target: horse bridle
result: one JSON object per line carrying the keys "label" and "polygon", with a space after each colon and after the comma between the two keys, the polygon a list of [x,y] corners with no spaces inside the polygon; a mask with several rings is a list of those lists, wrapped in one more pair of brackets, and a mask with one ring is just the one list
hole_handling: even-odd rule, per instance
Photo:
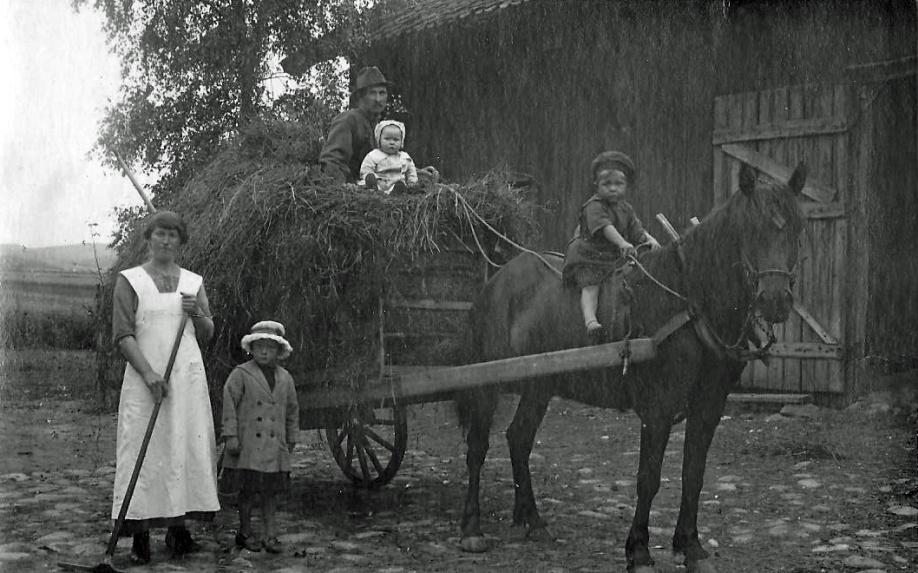
{"label": "horse bridle", "polygon": [[[777,341],[773,325],[759,317],[755,307],[759,296],[758,290],[760,279],[765,276],[778,275],[788,279],[788,292],[792,290],[796,277],[793,266],[788,270],[772,268],[760,270],[753,265],[746,252],[742,249],[741,258],[743,262],[745,282],[750,292],[750,300],[739,336],[733,344],[726,343],[714,330],[698,305],[688,297],[679,293],[657,279],[633,256],[628,257],[630,263],[634,265],[649,279],[666,292],[682,300],[687,306],[688,319],[694,322],[696,331],[701,339],[717,353],[721,353],[733,360],[747,362],[764,358],[773,344]],[[681,269],[685,272],[686,267],[684,254],[682,248],[682,239],[677,239],[675,243]],[[755,329],[756,325],[765,335],[766,339],[763,344]],[[750,350],[746,342],[750,342],[757,348]]]}
{"label": "horse bridle", "polygon": [[760,270],[756,269],[749,258],[744,249],[741,253],[741,257],[743,261],[746,279],[747,283],[751,285],[751,290],[758,297],[758,285],[761,278],[770,275],[778,275],[788,279],[788,285],[787,292],[792,292],[796,279],[796,274],[794,270],[796,263],[788,270],[780,269],[768,269]]}

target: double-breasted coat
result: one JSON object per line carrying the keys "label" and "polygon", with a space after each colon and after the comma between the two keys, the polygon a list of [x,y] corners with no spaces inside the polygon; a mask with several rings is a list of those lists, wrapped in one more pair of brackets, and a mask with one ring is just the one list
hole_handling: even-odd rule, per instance
{"label": "double-breasted coat", "polygon": [[286,443],[296,441],[299,422],[299,406],[292,377],[287,370],[279,366],[275,367],[275,385],[272,392],[265,376],[253,359],[236,367],[229,376],[224,386],[222,435],[224,439],[236,436],[240,443],[240,453],[236,455],[227,454],[224,458],[224,467],[265,472],[290,472],[290,453]]}

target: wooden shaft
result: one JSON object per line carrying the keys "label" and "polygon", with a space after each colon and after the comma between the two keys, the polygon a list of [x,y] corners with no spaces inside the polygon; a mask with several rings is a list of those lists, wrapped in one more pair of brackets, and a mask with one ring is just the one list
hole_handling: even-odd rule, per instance
{"label": "wooden shaft", "polygon": [[299,393],[301,407],[306,409],[335,408],[350,405],[355,399],[359,402],[375,402],[394,397],[399,399],[467,389],[574,371],[603,368],[621,365],[623,361],[622,354],[626,344],[630,344],[630,361],[635,363],[652,359],[656,357],[656,346],[653,340],[648,338],[636,338],[626,342],[621,341],[598,345],[509,358],[454,367],[424,368],[389,378],[389,384],[374,385],[356,396],[352,390],[331,388]]}
{"label": "wooden shaft", "polygon": [[666,217],[661,213],[657,213],[656,217],[667,233],[673,241],[677,241],[681,238],[679,234],[672,225]]}
{"label": "wooden shaft", "polygon": [[[162,402],[161,396],[154,405],[130,480],[105,554],[113,557],[119,534],[125,520],[130,503],[149,444]],[[164,380],[168,384],[188,318],[187,314],[183,314],[182,320],[174,341],[164,376]]]}
{"label": "wooden shaft", "polygon": [[149,197],[138,182],[130,169],[117,150],[113,150],[113,152],[123,170],[141,197],[150,213],[155,213],[156,209]]}

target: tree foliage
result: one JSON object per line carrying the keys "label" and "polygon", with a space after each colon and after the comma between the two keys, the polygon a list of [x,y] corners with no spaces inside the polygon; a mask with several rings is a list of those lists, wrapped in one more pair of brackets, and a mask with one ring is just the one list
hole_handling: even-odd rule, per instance
{"label": "tree foliage", "polygon": [[275,113],[294,120],[299,113],[331,113],[338,104],[333,101],[347,84],[331,64],[317,65],[319,91],[300,88],[279,99],[269,98],[265,86],[281,56],[295,52],[308,53],[311,46],[321,44],[329,55],[346,55],[354,53],[362,35],[362,13],[350,0],[73,0],[75,10],[90,4],[106,16],[105,30],[111,48],[121,59],[122,84],[117,101],[111,102],[100,127],[97,149],[106,161],[112,162],[112,150],[118,150],[126,160],[146,172],[160,175],[154,190],[154,202],[161,203],[184,184],[196,170],[213,156],[220,144],[254,118]]}

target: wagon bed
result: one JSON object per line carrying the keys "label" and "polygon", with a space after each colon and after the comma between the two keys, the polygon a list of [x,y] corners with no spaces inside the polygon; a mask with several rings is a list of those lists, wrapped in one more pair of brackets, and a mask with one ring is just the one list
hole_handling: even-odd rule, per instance
{"label": "wagon bed", "polygon": [[644,338],[469,364],[462,364],[462,347],[467,338],[468,313],[477,294],[488,277],[488,263],[480,253],[463,245],[453,246],[395,270],[390,281],[390,292],[380,298],[378,318],[378,366],[376,374],[355,387],[340,379],[341,373],[330,370],[310,374],[299,390],[301,429],[322,429],[334,459],[345,475],[356,485],[369,488],[383,486],[396,475],[407,446],[407,405],[452,400],[456,392],[484,385],[495,385],[553,374],[621,365],[626,350],[630,360],[637,362],[654,358],[656,350],[654,340]]}

